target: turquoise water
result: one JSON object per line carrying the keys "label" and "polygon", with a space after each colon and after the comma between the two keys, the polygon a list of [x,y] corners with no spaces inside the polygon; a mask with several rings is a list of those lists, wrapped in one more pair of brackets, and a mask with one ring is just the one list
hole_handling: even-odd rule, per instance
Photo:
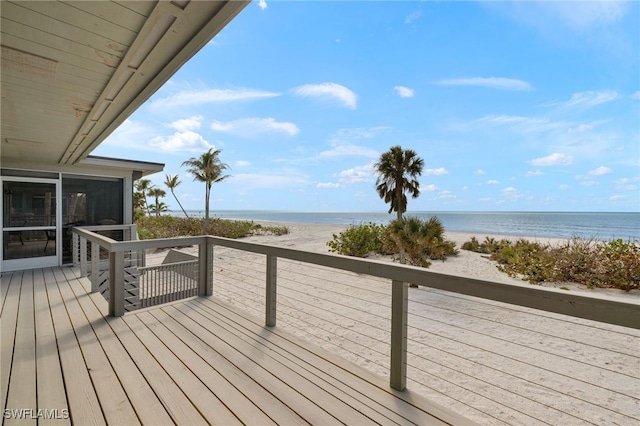
{"label": "turquoise water", "polygon": [[[434,215],[439,217],[447,231],[511,235],[531,237],[569,238],[575,236],[605,240],[621,238],[625,240],[640,240],[640,213],[603,213],[581,212],[410,212],[406,214],[426,219]],[[346,225],[372,222],[381,224],[385,224],[396,217],[385,212],[310,212],[246,210],[211,211],[211,217],[248,220],[283,222],[294,222],[324,224],[342,224]],[[203,211],[189,211],[190,216],[203,217]],[[182,212],[173,211],[169,213],[176,216],[183,216]]]}

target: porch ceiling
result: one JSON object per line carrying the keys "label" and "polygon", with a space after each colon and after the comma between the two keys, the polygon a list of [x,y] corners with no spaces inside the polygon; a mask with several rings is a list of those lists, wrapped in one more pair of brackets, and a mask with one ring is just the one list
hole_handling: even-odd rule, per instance
{"label": "porch ceiling", "polygon": [[175,0],[171,1],[81,1],[65,3],[57,1],[4,1],[0,4],[1,26],[1,135],[0,147],[2,161],[24,161],[48,164],[74,164],[86,157],[94,149],[251,1],[247,0],[216,1]]}

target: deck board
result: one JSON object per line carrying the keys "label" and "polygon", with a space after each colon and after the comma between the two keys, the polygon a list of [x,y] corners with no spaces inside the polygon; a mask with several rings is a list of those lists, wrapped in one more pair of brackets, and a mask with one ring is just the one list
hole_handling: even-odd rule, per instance
{"label": "deck board", "polygon": [[104,343],[99,340],[94,332],[92,324],[88,322],[86,317],[67,281],[65,276],[60,282],[59,288],[64,301],[69,317],[87,368],[107,422],[113,424],[134,424],[139,422],[135,412],[102,347]]}
{"label": "deck board", "polygon": [[[368,414],[370,418],[385,418],[392,422],[400,424],[408,422],[417,424],[434,423],[435,419],[423,411],[410,410],[401,415],[386,406],[401,406],[411,403],[411,391],[396,392],[389,388],[386,380],[369,375],[353,365],[349,365],[349,372],[344,369],[345,360],[322,351],[317,351],[314,346],[292,336],[276,327],[265,329],[251,316],[242,314],[219,300],[206,300],[196,299],[190,303],[198,306],[201,311],[207,311],[210,318],[218,324],[226,323],[230,327],[240,327],[236,330],[260,344],[266,344],[265,340],[269,342],[272,356],[276,356],[300,372],[307,371],[308,377],[317,382],[328,384],[335,391],[335,396],[351,404],[357,409]],[[437,414],[438,407],[434,406],[430,413]],[[361,376],[352,371],[363,373]],[[367,377],[369,381],[365,381],[362,377]],[[322,369],[315,366],[322,365]]]}
{"label": "deck board", "polygon": [[[32,407],[36,405],[36,365],[35,342],[35,328],[33,312],[33,271],[26,271],[23,277],[20,294],[13,357],[7,401],[7,407]],[[35,419],[19,420],[15,419],[8,421],[7,424],[36,424]],[[11,386],[18,383],[22,384],[18,386]]]}
{"label": "deck board", "polygon": [[[57,407],[60,411],[58,417],[62,417],[63,410],[68,410],[63,377],[60,365],[60,358],[58,353],[55,332],[45,285],[34,285],[35,324],[36,328],[37,380],[37,397],[39,406],[48,407]],[[50,281],[54,278],[51,270],[36,270],[34,274],[34,284],[41,280]],[[40,419],[39,424],[70,424],[70,419],[61,418],[57,419],[45,419]]]}
{"label": "deck board", "polygon": [[[139,370],[114,332],[97,307],[92,297],[98,296],[98,304],[102,304],[104,299],[96,294],[92,295],[87,294],[85,288],[75,288],[71,287],[88,320],[93,326],[94,331],[103,348],[108,359],[133,406],[141,423],[146,424],[159,425],[172,423],[171,418],[147,383],[145,378]],[[76,279],[68,276],[66,278]]]}
{"label": "deck board", "polygon": [[0,322],[1,331],[0,338],[0,394],[2,398],[2,404],[3,412],[6,407],[11,370],[15,345],[15,341],[22,274],[14,274],[10,275],[2,275],[2,284],[6,286],[6,300],[12,300],[3,304],[3,309],[1,315],[2,320]]}
{"label": "deck board", "polygon": [[[55,330],[68,403],[71,419],[76,424],[105,424],[104,416],[79,344],[66,310],[66,305],[59,288],[68,285],[63,277],[54,270],[54,279],[46,284]],[[44,408],[59,408],[57,407],[40,407]]]}
{"label": "deck board", "polygon": [[[89,294],[90,284],[75,268],[63,267],[2,274],[2,293],[6,299],[2,312],[2,374],[3,408],[13,409],[24,408],[56,410],[58,415],[68,408],[71,418],[50,419],[55,424],[149,424],[430,424],[445,424],[437,418],[446,418],[453,424],[469,424],[465,419],[411,392],[392,391],[385,380],[336,356],[288,334],[277,327],[265,328],[259,319],[214,298],[195,298],[129,313],[119,318],[106,317],[107,303],[98,293]],[[49,419],[39,418],[37,424],[47,424]],[[28,422],[8,419],[5,424]]]}

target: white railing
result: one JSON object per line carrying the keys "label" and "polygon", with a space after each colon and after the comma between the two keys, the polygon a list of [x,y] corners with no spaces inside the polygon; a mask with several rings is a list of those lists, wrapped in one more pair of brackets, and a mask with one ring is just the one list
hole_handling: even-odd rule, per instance
{"label": "white railing", "polygon": [[143,308],[179,300],[198,295],[198,276],[199,260],[192,260],[154,266],[138,267],[140,274],[139,293],[140,307]]}
{"label": "white railing", "polygon": [[393,389],[403,390],[406,386],[408,295],[408,283],[414,284],[482,298],[611,324],[640,329],[640,307],[637,303],[606,299],[571,293],[557,289],[499,283],[437,273],[422,268],[374,260],[355,258],[331,254],[316,253],[210,236],[204,236],[137,241],[118,242],[97,234],[85,228],[76,228],[72,231],[79,237],[81,247],[91,242],[93,252],[101,247],[109,253],[109,316],[119,316],[124,314],[125,254],[136,253],[146,250],[183,246],[199,245],[197,265],[193,271],[198,290],[184,295],[212,296],[214,273],[214,246],[220,246],[263,255],[267,258],[264,275],[265,289],[265,325],[270,326],[276,325],[277,309],[277,272],[278,258],[287,259],[390,280],[391,290],[391,331],[390,384]]}

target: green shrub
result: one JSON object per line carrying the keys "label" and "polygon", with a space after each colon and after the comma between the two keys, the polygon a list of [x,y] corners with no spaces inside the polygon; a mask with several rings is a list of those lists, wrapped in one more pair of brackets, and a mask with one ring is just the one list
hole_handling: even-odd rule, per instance
{"label": "green shrub", "polygon": [[339,234],[333,234],[333,239],[327,243],[330,252],[357,257],[366,257],[372,253],[381,253],[383,245],[384,226],[369,222],[369,224],[351,225],[344,231]]}
{"label": "green shrub", "polygon": [[454,255],[458,253],[454,242],[445,240],[444,235],[444,227],[439,219],[435,215],[427,220],[423,220],[416,217],[410,217],[406,218],[401,221],[395,220],[390,223],[385,233],[385,243],[384,247],[387,252],[397,253],[404,249],[407,260],[409,264],[416,266],[426,267],[430,266],[430,260],[445,260],[447,256]]}

